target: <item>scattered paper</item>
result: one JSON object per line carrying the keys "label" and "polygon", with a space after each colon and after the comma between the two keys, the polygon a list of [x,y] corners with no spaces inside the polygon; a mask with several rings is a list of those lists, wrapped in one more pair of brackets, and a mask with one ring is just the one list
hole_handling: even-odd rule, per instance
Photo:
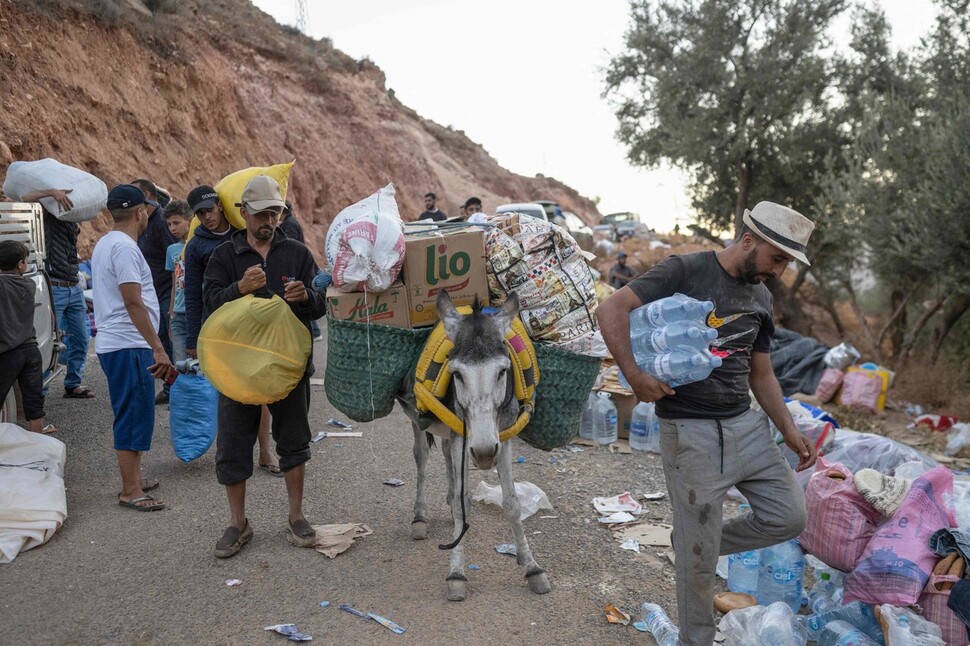
{"label": "scattered paper", "polygon": [[595,447],[599,445],[596,442],[585,438],[577,437],[572,440],[572,444],[585,447]]}
{"label": "scattered paper", "polygon": [[567,450],[573,453],[579,453],[584,451],[585,450],[581,447],[574,444],[570,444],[566,446]]}
{"label": "scattered paper", "polygon": [[473,570],[477,571],[482,569],[481,566],[474,564],[470,564],[466,567],[470,570]]}
{"label": "scattered paper", "polygon": [[639,620],[633,623],[633,627],[640,632],[648,632],[649,630],[647,625],[643,620]]}
{"label": "scattered paper", "polygon": [[309,385],[312,386],[324,386],[324,379],[322,378],[312,378],[312,376],[309,380]]}
{"label": "scattered paper", "polygon": [[637,539],[633,538],[624,540],[620,545],[620,548],[626,550],[632,551],[638,553],[640,552],[640,545]]}
{"label": "scattered paper", "polygon": [[225,582],[226,586],[231,587],[235,587],[239,586],[243,583],[242,580],[238,579],[230,578],[232,579],[226,579]]}
{"label": "scattered paper", "polygon": [[347,430],[352,429],[352,425],[348,423],[338,419],[334,418],[327,419],[327,424],[331,426],[336,426],[334,427],[342,428]]}
{"label": "scattered paper", "polygon": [[624,612],[612,604],[609,604],[604,607],[604,613],[605,611],[607,621],[612,624],[616,624],[629,625],[631,619],[630,615]]}
{"label": "scattered paper", "polygon": [[276,625],[263,627],[265,631],[273,631],[286,637],[291,641],[310,641],[314,638],[309,635],[299,632],[295,624],[280,624]]}
{"label": "scattered paper", "polygon": [[628,441],[624,439],[619,439],[608,446],[610,453],[628,454],[632,454],[634,452],[630,446]]}
{"label": "scattered paper", "polygon": [[359,523],[347,523],[345,524],[323,525],[312,526],[317,535],[316,551],[325,555],[332,559],[352,546],[355,540],[372,534],[373,532],[367,525]]}
{"label": "scattered paper", "polygon": [[332,604],[328,601],[321,601],[319,605],[324,608],[328,607]]}
{"label": "scattered paper", "polygon": [[616,512],[607,516],[597,518],[597,521],[604,524],[625,523],[635,521],[637,518],[628,512],[622,511],[620,512]]}
{"label": "scattered paper", "polygon": [[545,515],[538,518],[543,519],[557,519],[560,517],[558,516]]}
{"label": "scattered paper", "polygon": [[404,481],[397,478],[389,478],[384,481],[383,484],[388,485],[394,487],[398,487],[404,485]]}
{"label": "scattered paper", "polygon": [[374,613],[361,611],[354,608],[348,604],[341,604],[340,609],[359,617],[372,620],[384,626],[397,634],[403,634],[406,630],[404,628],[392,621]]}
{"label": "scattered paper", "polygon": [[635,539],[642,545],[646,545],[656,547],[671,547],[670,534],[672,526],[664,524],[637,523],[637,524],[617,529],[615,533],[615,537],[622,542],[631,539]]}
{"label": "scattered paper", "polygon": [[348,431],[334,432],[321,431],[310,440],[315,443],[326,438],[357,438],[362,437],[363,433],[361,432]]}
{"label": "scattered paper", "polygon": [[657,501],[665,499],[667,493],[659,491],[657,492],[647,493],[643,493],[642,496],[643,499],[649,501]]}
{"label": "scattered paper", "polygon": [[603,513],[618,512],[623,511],[638,514],[642,511],[642,506],[628,491],[611,497],[599,497],[593,498],[592,503],[594,507],[598,512]]}
{"label": "scattered paper", "polygon": [[515,544],[509,543],[505,543],[507,544],[502,544],[495,547],[496,552],[506,555],[513,556],[517,556],[517,549]]}

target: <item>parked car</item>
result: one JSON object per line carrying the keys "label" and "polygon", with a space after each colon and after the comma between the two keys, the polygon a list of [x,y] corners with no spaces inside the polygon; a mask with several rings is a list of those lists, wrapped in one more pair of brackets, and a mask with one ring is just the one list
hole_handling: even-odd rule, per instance
{"label": "parked car", "polygon": [[614,242],[616,238],[616,230],[612,224],[600,224],[592,227],[592,229],[594,240],[606,240]]}
{"label": "parked car", "polygon": [[564,228],[568,228],[561,207],[557,202],[550,200],[535,200],[535,203],[540,204],[546,212],[547,216],[547,221],[558,225]]}
{"label": "parked car", "polygon": [[581,218],[571,211],[563,211],[562,214],[565,221],[565,227],[582,249],[589,251],[593,248],[593,231]]}
{"label": "parked car", "polygon": [[[55,312],[53,296],[49,278],[44,269],[45,249],[43,229],[43,209],[38,203],[0,203],[0,240],[17,240],[27,245],[30,251],[28,258],[28,272],[24,275],[35,283],[34,304],[35,309],[34,326],[37,343],[41,353],[45,376],[45,386],[62,370],[57,361],[61,348],[60,337]],[[8,393],[0,393],[0,421],[13,423],[17,422],[17,399],[14,385]]]}
{"label": "parked car", "polygon": [[515,203],[500,205],[495,210],[496,214],[509,213],[518,213],[532,217],[544,221],[549,221],[546,210],[541,204],[534,202],[526,203]]}
{"label": "parked car", "polygon": [[616,226],[616,239],[619,241],[629,237],[649,237],[650,229],[646,224],[638,221],[629,220],[619,222]]}

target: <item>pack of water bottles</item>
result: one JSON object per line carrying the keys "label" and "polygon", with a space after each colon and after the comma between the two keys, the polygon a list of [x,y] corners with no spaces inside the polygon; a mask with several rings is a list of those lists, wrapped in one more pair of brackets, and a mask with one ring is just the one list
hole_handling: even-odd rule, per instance
{"label": "pack of water bottles", "polygon": [[[705,320],[714,305],[709,301],[699,301],[679,293],[647,304],[630,313],[631,345],[637,365],[648,374],[672,387],[676,387],[706,379],[714,369],[721,365],[721,359],[710,352],[709,345],[717,336],[717,331],[707,326]],[[620,382],[629,389],[629,381],[620,373]]]}

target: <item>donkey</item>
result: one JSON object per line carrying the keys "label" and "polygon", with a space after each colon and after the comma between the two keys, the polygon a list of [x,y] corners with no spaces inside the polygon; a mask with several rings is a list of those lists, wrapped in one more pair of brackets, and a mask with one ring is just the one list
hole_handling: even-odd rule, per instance
{"label": "donkey", "polygon": [[529,588],[536,594],[545,594],[551,590],[549,579],[532,555],[520,518],[520,503],[516,495],[512,472],[512,455],[509,442],[499,443],[499,432],[516,422],[519,411],[507,348],[504,338],[519,310],[518,298],[513,294],[495,315],[483,314],[477,298],[471,315],[462,315],[455,308],[447,292],[442,290],[436,299],[437,310],[448,337],[454,345],[448,357],[453,379],[443,402],[464,423],[464,439],[438,420],[425,429],[418,427],[416,409],[406,401],[400,402],[412,421],[414,436],[413,452],[417,469],[417,491],[413,510],[412,539],[423,540],[427,537],[426,467],[434,436],[440,438],[448,476],[448,498],[454,521],[454,542],[450,545],[440,545],[440,549],[451,549],[447,598],[453,602],[466,599],[465,559],[461,539],[468,527],[464,518],[470,507],[470,497],[467,491],[466,450],[477,468],[486,472],[497,465],[503,496],[503,511],[513,530],[518,564],[525,566]]}

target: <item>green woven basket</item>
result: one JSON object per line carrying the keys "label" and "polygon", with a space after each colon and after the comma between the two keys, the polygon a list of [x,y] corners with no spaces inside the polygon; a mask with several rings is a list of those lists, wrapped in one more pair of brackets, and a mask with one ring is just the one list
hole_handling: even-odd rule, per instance
{"label": "green woven basket", "polygon": [[522,430],[519,437],[534,447],[547,451],[564,446],[576,435],[582,412],[600,368],[600,359],[566,351],[540,342],[534,342],[540,375],[536,391],[536,410],[529,424]]}
{"label": "green woven basket", "polygon": [[424,345],[434,327],[407,329],[396,327],[339,320],[328,317],[328,351],[325,378],[325,388],[328,399],[335,408],[355,421],[366,422],[387,416],[393,408],[395,398],[409,370],[414,370]]}

